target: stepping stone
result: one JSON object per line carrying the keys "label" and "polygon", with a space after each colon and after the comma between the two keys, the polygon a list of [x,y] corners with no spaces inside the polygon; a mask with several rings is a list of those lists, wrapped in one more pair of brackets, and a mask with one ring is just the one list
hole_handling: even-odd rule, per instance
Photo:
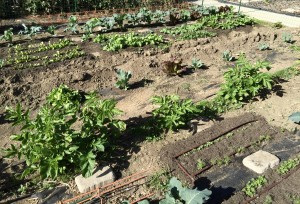
{"label": "stepping stone", "polygon": [[109,183],[111,183],[115,181],[115,176],[112,170],[109,166],[104,166],[96,168],[93,175],[87,178],[85,178],[81,175],[80,175],[75,178],[75,182],[78,188],[81,193],[84,193],[103,186]]}
{"label": "stepping stone", "polygon": [[261,150],[258,151],[244,158],[242,162],[244,166],[259,174],[261,174],[265,172],[268,168],[272,168],[279,164],[279,158],[272,154],[268,152]]}

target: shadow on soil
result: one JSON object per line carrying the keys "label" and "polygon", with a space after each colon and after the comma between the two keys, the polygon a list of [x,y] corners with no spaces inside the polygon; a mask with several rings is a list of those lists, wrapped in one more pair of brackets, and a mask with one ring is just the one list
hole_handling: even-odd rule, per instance
{"label": "shadow on soil", "polygon": [[213,192],[212,193],[209,200],[205,203],[210,204],[220,204],[224,201],[230,198],[234,193],[234,191],[237,189],[230,187],[226,188],[220,187],[211,187],[211,181],[206,177],[201,177],[194,182],[194,186],[199,190],[209,189]]}

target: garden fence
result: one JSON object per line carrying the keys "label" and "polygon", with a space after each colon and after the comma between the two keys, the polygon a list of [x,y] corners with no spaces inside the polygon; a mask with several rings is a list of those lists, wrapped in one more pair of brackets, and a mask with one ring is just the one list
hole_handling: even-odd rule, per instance
{"label": "garden fence", "polygon": [[177,4],[187,2],[187,0],[0,0],[0,18],[4,19],[15,18],[28,15],[33,15],[54,14],[76,12],[88,11],[99,10],[122,9],[136,8],[139,7],[144,7],[163,6]]}

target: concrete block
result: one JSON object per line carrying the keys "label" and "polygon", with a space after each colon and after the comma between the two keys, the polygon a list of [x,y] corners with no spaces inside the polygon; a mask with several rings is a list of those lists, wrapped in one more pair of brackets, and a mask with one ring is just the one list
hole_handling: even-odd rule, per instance
{"label": "concrete block", "polygon": [[272,154],[268,152],[261,150],[258,151],[248,156],[243,159],[243,165],[257,173],[260,174],[264,173],[268,168],[272,168],[277,165],[278,165],[280,161],[279,158]]}
{"label": "concrete block", "polygon": [[75,182],[78,188],[81,193],[87,192],[96,188],[98,188],[107,184],[115,181],[115,176],[112,169],[108,166],[104,166],[96,168],[93,175],[87,178],[85,178],[81,175],[80,175],[75,178]]}

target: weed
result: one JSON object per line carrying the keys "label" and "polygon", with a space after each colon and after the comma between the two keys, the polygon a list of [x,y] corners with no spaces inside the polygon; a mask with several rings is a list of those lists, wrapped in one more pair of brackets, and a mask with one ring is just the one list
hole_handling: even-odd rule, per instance
{"label": "weed", "polygon": [[5,60],[4,59],[0,59],[0,68],[2,68],[5,64]]}
{"label": "weed", "polygon": [[199,69],[203,67],[204,65],[204,63],[200,60],[198,60],[194,58],[192,59],[192,63],[191,67],[194,69]]}
{"label": "weed", "polygon": [[205,166],[206,168],[206,163],[202,160],[200,158],[197,162],[197,169],[200,170],[202,170]]}
{"label": "weed", "polygon": [[238,147],[236,151],[236,153],[240,154],[245,152],[245,148],[243,147]]}
{"label": "weed", "polygon": [[129,84],[128,83],[130,79],[132,76],[131,72],[129,71],[127,72],[123,70],[120,69],[116,71],[118,79],[118,80],[115,85],[118,88],[126,90],[129,88]]}
{"label": "weed", "polygon": [[168,181],[170,180],[171,176],[170,172],[167,171],[167,170],[164,170],[157,172],[151,176],[150,175],[149,182],[149,186],[151,189],[155,189],[157,191],[161,192],[165,192],[168,188]]}
{"label": "weed", "polygon": [[294,77],[295,76],[296,76],[300,75],[300,69],[294,66],[290,67],[276,72],[272,75],[272,78],[277,81],[280,81],[281,79],[288,80]]}
{"label": "weed", "polygon": [[271,26],[274,28],[278,29],[283,28],[283,26],[282,22],[276,22]]}
{"label": "weed", "polygon": [[300,204],[300,197],[295,195],[291,195],[290,198],[293,203],[291,204]]}
{"label": "weed", "polygon": [[216,165],[221,166],[223,165],[227,166],[231,161],[230,157],[226,156],[223,158],[211,159],[210,162],[211,165]]}
{"label": "weed", "polygon": [[259,176],[256,178],[252,178],[246,185],[242,190],[247,196],[252,197],[256,194],[257,190],[262,187],[267,183],[267,178],[266,180],[265,176]]}

